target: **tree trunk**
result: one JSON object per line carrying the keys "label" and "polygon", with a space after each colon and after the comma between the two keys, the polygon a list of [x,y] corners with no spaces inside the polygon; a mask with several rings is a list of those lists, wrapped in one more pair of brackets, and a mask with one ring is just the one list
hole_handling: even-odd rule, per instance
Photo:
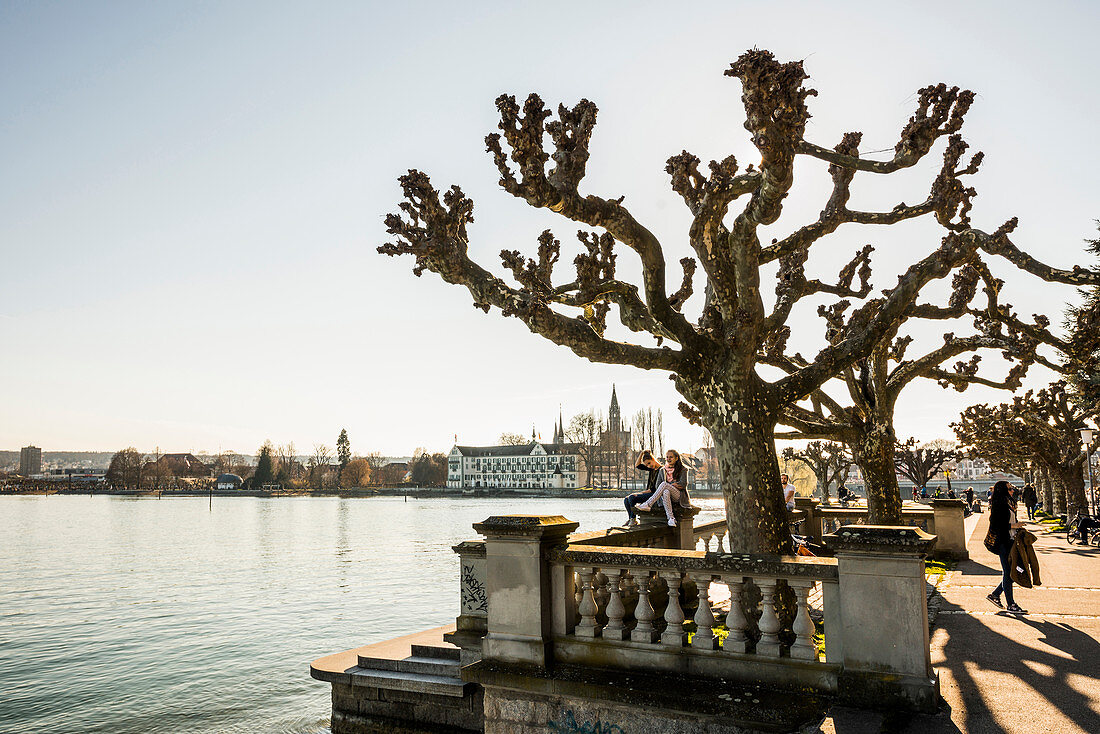
{"label": "tree trunk", "polygon": [[1048,472],[1044,467],[1037,470],[1038,478],[1044,510],[1049,515],[1054,515],[1054,508],[1053,487]]}
{"label": "tree trunk", "polygon": [[1063,475],[1052,473],[1051,480],[1051,484],[1053,497],[1054,515],[1066,514],[1066,490]]}
{"label": "tree trunk", "polygon": [[1066,490],[1065,497],[1067,515],[1070,520],[1078,513],[1088,513],[1088,508],[1083,475],[1084,466],[1075,462],[1063,472],[1064,477],[1063,484]]}
{"label": "tree trunk", "polygon": [[868,506],[868,525],[902,525],[901,509],[902,505],[894,461],[895,437],[891,420],[880,423],[872,424],[853,447],[856,462],[860,467],[864,476]]}
{"label": "tree trunk", "polygon": [[714,439],[726,509],[730,553],[789,554],[791,547],[790,531],[779,481],[779,467],[774,444],[775,412],[753,374],[741,380],[711,381],[707,385],[678,383],[678,388],[699,408],[701,420]]}

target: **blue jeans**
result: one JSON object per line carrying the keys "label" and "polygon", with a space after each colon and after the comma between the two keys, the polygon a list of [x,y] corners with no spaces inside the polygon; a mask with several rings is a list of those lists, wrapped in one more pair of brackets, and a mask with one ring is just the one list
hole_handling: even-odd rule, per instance
{"label": "blue jeans", "polygon": [[1013,545],[1010,540],[1009,542],[999,542],[995,547],[1001,562],[1002,572],[1002,580],[990,595],[999,598],[1003,592],[1008,605],[1012,605],[1014,601],[1012,587],[1010,553]]}
{"label": "blue jeans", "polygon": [[649,500],[655,491],[645,491],[647,492],[635,493],[627,496],[624,500],[624,505],[630,519],[632,520],[636,517],[635,506]]}

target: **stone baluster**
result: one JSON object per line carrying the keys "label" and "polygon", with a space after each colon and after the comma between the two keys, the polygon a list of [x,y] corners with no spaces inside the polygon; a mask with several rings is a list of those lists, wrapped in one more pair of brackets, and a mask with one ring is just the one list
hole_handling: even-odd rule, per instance
{"label": "stone baluster", "polygon": [[713,650],[717,648],[717,639],[713,633],[714,618],[709,599],[709,589],[713,578],[710,574],[694,575],[699,591],[697,611],[694,618],[697,628],[691,643],[693,648]]}
{"label": "stone baluster", "polygon": [[602,635],[604,639],[615,640],[623,640],[628,638],[628,632],[625,627],[623,619],[625,614],[625,609],[621,597],[621,586],[623,569],[616,569],[608,578],[607,588],[609,593],[609,600],[606,607],[607,623],[603,629]]}
{"label": "stone baluster", "polygon": [[597,605],[602,613],[606,609],[610,596],[607,586],[608,582],[608,577],[603,573],[602,569],[597,569],[593,579],[594,597]]}
{"label": "stone baluster", "polygon": [[727,552],[724,546],[725,539],[728,531],[727,530],[723,530],[718,533],[717,538],[717,543],[716,552],[723,554]]}
{"label": "stone baluster", "polygon": [[642,570],[636,573],[635,580],[638,590],[638,600],[635,610],[636,625],[630,636],[631,641],[653,643],[657,638],[657,632],[653,623],[655,613],[649,598],[649,588],[651,579],[648,571]]}
{"label": "stone baluster", "polygon": [[741,578],[725,579],[730,592],[730,610],[726,618],[726,622],[729,632],[722,647],[725,651],[737,653],[747,653],[748,639],[746,632],[749,626],[749,622],[744,613],[741,602],[743,583]]}
{"label": "stone baluster", "polygon": [[659,574],[667,582],[668,590],[668,602],[665,609],[664,618],[667,624],[665,631],[661,634],[661,643],[666,646],[683,647],[685,635],[683,628],[685,617],[680,604],[679,594],[681,582],[681,575],[679,571],[666,571]]}
{"label": "stone baluster", "polygon": [[809,613],[808,602],[808,596],[814,585],[813,580],[797,579],[792,579],[787,582],[793,589],[797,598],[797,606],[792,626],[792,630],[795,636],[795,640],[790,649],[790,658],[812,660],[817,660],[817,651],[813,639],[815,627]]}
{"label": "stone baluster", "polygon": [[781,629],[781,623],[776,613],[775,606],[775,597],[777,580],[773,578],[756,578],[755,582],[760,589],[762,597],[761,604],[762,613],[758,625],[761,635],[756,647],[756,654],[771,657],[779,657],[781,649],[778,634]]}
{"label": "stone baluster", "polygon": [[578,612],[580,616],[580,621],[575,628],[575,635],[582,637],[598,637],[601,632],[601,627],[597,624],[596,617],[599,610],[593,590],[594,573],[599,569],[591,568],[579,568],[582,587],[582,598],[578,608]]}

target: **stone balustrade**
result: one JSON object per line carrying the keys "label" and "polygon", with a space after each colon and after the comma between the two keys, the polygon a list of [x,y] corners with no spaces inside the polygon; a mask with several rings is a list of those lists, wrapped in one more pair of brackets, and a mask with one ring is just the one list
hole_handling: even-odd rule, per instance
{"label": "stone balustrade", "polygon": [[[772,558],[711,553],[704,551],[668,551],[569,546],[550,552],[555,659],[567,663],[598,665],[613,661],[624,667],[644,666],[649,669],[692,674],[727,676],[738,666],[745,679],[820,682],[817,667],[827,666],[826,660],[820,659],[814,638],[815,626],[809,612],[808,597],[816,584],[837,585],[837,559],[794,557]],[[777,604],[778,591],[785,586],[793,591],[794,611],[785,621]],[[711,604],[712,586],[728,588],[728,608],[716,617]],[[834,612],[836,593],[829,591],[825,614]],[[777,662],[803,662],[793,672]],[[683,622],[694,621],[695,629],[690,638]]]}
{"label": "stone balustrade", "polygon": [[[481,659],[463,667],[463,679],[481,683],[498,698],[508,691],[573,690],[557,675],[582,676],[588,671],[622,670],[697,679],[774,686],[833,697],[855,705],[895,705],[929,711],[936,707],[938,685],[930,664],[923,559],[937,540],[915,527],[846,526],[822,539],[836,557],[765,556],[722,553],[724,531],[717,522],[693,528],[693,537],[704,550],[599,544],[591,537],[570,538],[577,524],[556,516],[502,516],[474,525],[484,536],[487,601],[486,632],[479,649]],[[810,599],[819,599],[815,614],[824,624],[824,654],[820,654]]]}

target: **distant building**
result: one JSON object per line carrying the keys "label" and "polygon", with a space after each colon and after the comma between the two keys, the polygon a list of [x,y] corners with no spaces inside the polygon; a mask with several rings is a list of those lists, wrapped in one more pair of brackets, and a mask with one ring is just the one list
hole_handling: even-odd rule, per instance
{"label": "distant building", "polygon": [[228,473],[219,475],[215,482],[215,488],[219,490],[237,490],[241,488],[243,484],[242,478],[235,474]]}
{"label": "distant building", "polygon": [[959,479],[968,480],[975,479],[989,475],[991,473],[991,469],[989,465],[985,460],[980,458],[972,459],[959,459],[954,468],[954,476]]}
{"label": "distant building", "polygon": [[42,452],[41,448],[34,446],[28,446],[21,449],[20,456],[20,466],[19,473],[24,476],[30,476],[42,473]]}
{"label": "distant building", "polygon": [[[447,487],[455,488],[577,488],[583,467],[577,443],[543,443],[532,440],[529,444],[476,447],[454,445],[448,456]],[[557,437],[561,438],[560,423]]]}
{"label": "distant building", "polygon": [[[599,487],[621,487],[624,480],[634,479],[632,448],[632,432],[624,427],[615,387],[613,384],[611,399],[606,423],[601,431],[599,444],[593,452],[590,469],[593,485]],[[658,447],[651,447],[656,452]]]}
{"label": "distant building", "polygon": [[160,475],[184,478],[198,478],[211,476],[211,467],[200,460],[191,453],[162,454],[157,461],[147,462],[143,468],[143,473],[150,476],[154,470],[159,470]]}

